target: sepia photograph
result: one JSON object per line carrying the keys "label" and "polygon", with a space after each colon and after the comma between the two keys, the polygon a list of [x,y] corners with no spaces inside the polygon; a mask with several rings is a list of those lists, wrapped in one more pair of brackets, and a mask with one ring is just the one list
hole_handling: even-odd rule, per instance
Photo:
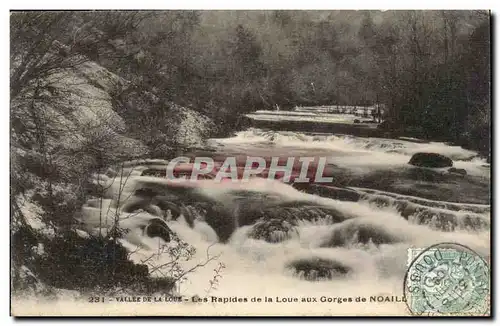
{"label": "sepia photograph", "polygon": [[10,10],[9,126],[10,196],[10,315],[16,317],[39,316],[226,316],[491,317],[492,233],[491,213],[492,113],[491,87],[492,13],[486,10],[169,10]]}

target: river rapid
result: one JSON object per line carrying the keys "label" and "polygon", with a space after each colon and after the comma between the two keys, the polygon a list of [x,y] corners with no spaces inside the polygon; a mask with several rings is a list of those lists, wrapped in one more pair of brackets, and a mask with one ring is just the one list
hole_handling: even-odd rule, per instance
{"label": "river rapid", "polygon": [[[95,177],[95,182],[107,188],[103,200],[91,199],[81,210],[82,231],[91,233],[106,232],[118,215],[120,226],[128,230],[120,241],[132,252],[131,258],[139,263],[146,262],[154,276],[171,276],[179,271],[175,269],[153,267],[168,264],[181,244],[186,243],[197,250],[189,260],[179,259],[177,263],[185,272],[199,264],[203,265],[190,272],[176,289],[176,294],[188,299],[177,306],[175,314],[272,314],[285,315],[310,314],[319,315],[408,314],[406,304],[402,302],[404,277],[407,269],[407,249],[426,247],[442,242],[456,242],[469,247],[488,260],[490,255],[490,167],[474,152],[439,142],[422,142],[410,139],[365,138],[345,134],[263,130],[257,126],[236,133],[233,137],[207,140],[206,150],[190,154],[215,157],[234,156],[327,157],[327,173],[334,178],[330,184],[295,184],[255,177],[248,182],[230,182],[218,183],[209,178],[189,183],[175,183],[151,172],[165,169],[169,160],[151,160],[127,162]],[[407,163],[416,152],[434,152],[451,157],[455,167],[467,170],[466,176],[449,173],[446,168],[436,169],[415,168]],[[168,242],[145,231],[154,219],[163,219],[173,234]],[[287,113],[274,114],[262,113],[266,120],[286,118]],[[227,298],[224,304],[211,297]],[[208,303],[199,303],[197,298],[207,298]],[[265,297],[272,298],[273,302],[265,302]]]}

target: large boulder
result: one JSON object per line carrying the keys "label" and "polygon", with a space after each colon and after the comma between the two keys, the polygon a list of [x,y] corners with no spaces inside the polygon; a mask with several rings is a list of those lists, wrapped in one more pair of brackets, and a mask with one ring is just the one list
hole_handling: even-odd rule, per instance
{"label": "large boulder", "polygon": [[[14,153],[20,156],[20,160],[34,161],[28,165],[27,169],[43,177],[38,166],[45,166],[43,153],[38,149],[38,141],[34,138],[33,133],[25,131],[27,125],[33,129],[37,122],[36,114],[43,120],[43,128],[48,131],[44,138],[44,148],[47,153],[51,153],[52,180],[63,181],[80,185],[80,180],[88,179],[88,172],[120,159],[139,157],[147,153],[147,147],[140,141],[130,137],[125,121],[116,110],[114,95],[128,85],[127,81],[94,62],[77,57],[70,61],[61,64],[71,66],[67,68],[55,69],[38,80],[40,87],[40,99],[34,116],[30,110],[30,102],[33,95],[33,85],[25,85],[11,101],[12,144],[16,149]],[[49,57],[53,60],[64,58]]]}
{"label": "large boulder", "polygon": [[149,150],[149,157],[158,158],[162,158],[181,155],[186,149],[196,147],[201,148],[205,148],[205,140],[216,134],[219,128],[212,119],[192,108],[184,107],[171,102],[162,100],[155,95],[140,88],[130,88],[123,92],[119,95],[120,101],[123,105],[119,112],[129,124],[135,126],[135,131],[132,132],[135,136],[148,146]]}
{"label": "large boulder", "polygon": [[273,243],[277,243],[291,238],[292,232],[296,232],[293,224],[285,220],[276,219],[264,220],[266,219],[261,219],[254,225],[249,235],[250,238],[263,240],[267,242]]}
{"label": "large boulder", "polygon": [[460,169],[452,167],[453,168],[449,168],[448,171],[451,174],[461,175],[463,176],[467,175],[467,171],[464,169]]}
{"label": "large boulder", "polygon": [[419,152],[421,153],[416,153],[410,158],[409,164],[420,167],[437,168],[449,167],[453,166],[453,161],[449,158],[443,155],[434,153]]}
{"label": "large boulder", "polygon": [[348,274],[352,271],[352,268],[341,263],[335,260],[326,259],[318,257],[313,257],[309,258],[304,258],[289,262],[286,267],[294,273],[295,275],[308,281],[314,281],[338,279]]}
{"label": "large boulder", "polygon": [[162,239],[166,242],[170,242],[171,239],[170,234],[173,233],[171,230],[164,221],[158,218],[150,220],[149,224],[145,227],[145,232],[150,238],[159,237]]}
{"label": "large boulder", "polygon": [[206,116],[192,109],[172,104],[170,111],[170,115],[175,123],[175,128],[173,128],[174,134],[170,136],[176,140],[174,141],[178,144],[189,147],[198,146],[204,147],[204,140],[211,136],[217,128],[214,122]]}

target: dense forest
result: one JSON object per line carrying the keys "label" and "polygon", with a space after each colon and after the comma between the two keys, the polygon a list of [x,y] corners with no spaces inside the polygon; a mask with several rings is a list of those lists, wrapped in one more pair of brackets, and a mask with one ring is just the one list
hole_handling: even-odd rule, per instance
{"label": "dense forest", "polygon": [[115,26],[104,26],[99,29],[111,33],[121,33],[120,46],[124,56],[122,60],[116,60],[115,50],[110,58],[94,47],[96,59],[146,88],[156,90],[157,94],[182,105],[192,106],[212,116],[229,112],[237,113],[272,107],[291,108],[297,105],[317,105],[328,104],[367,105],[382,103],[388,105],[393,128],[417,129],[416,136],[458,141],[487,155],[489,147],[489,132],[488,119],[490,103],[490,25],[488,12],[450,11],[241,11],[214,12],[197,12],[138,13],[145,19],[132,30],[132,25],[116,26],[116,17],[102,20]]}
{"label": "dense forest", "polygon": [[[261,109],[291,109],[298,105],[371,105],[382,102],[387,108],[386,117],[380,128],[423,138],[445,140],[476,150],[484,156],[490,156],[490,14],[484,11],[106,11],[66,12],[11,12],[11,67],[10,72],[11,130],[11,209],[14,219],[26,227],[16,196],[35,192],[31,199],[41,206],[48,221],[58,227],[69,228],[74,214],[91,192],[95,196],[97,191],[88,180],[92,172],[135,157],[161,156],[179,145],[172,138],[179,133],[177,117],[186,108],[208,118],[213,125],[225,125],[228,132],[237,128],[242,114]],[[99,108],[97,119],[83,124],[70,116],[75,106]],[[72,88],[58,86],[58,79],[69,79],[80,85]],[[103,73],[89,63],[104,67],[109,73]],[[82,80],[78,79],[82,71],[87,71]]]}
{"label": "dense forest", "polygon": [[[394,128],[419,127],[418,136],[458,141],[487,154],[489,145],[487,127],[490,103],[490,19],[488,11],[452,11],[175,11],[145,12],[89,12],[65,13],[54,22],[43,37],[54,39],[71,46],[72,52],[79,52],[158,97],[192,108],[216,118],[264,108],[291,108],[297,105],[321,105],[325,104],[370,105],[383,102],[389,109],[391,122]],[[470,133],[466,140],[463,133]],[[37,29],[45,26],[30,26]]]}

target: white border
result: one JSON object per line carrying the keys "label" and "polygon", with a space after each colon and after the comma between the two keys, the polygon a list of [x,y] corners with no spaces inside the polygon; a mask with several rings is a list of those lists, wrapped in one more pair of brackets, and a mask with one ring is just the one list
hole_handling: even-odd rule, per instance
{"label": "white border", "polygon": [[408,1],[380,0],[376,1],[362,0],[336,1],[314,0],[300,1],[288,0],[280,0],[224,1],[185,0],[181,1],[136,1],[126,0],[113,2],[111,1],[89,0],[79,2],[55,0],[38,1],[34,0],[24,0],[20,1],[7,1],[8,9],[42,9],[46,10],[51,9],[212,9],[287,9],[492,9],[495,7],[495,1],[491,0],[478,0],[474,1],[466,0],[445,1],[441,0],[425,0],[412,2]]}

